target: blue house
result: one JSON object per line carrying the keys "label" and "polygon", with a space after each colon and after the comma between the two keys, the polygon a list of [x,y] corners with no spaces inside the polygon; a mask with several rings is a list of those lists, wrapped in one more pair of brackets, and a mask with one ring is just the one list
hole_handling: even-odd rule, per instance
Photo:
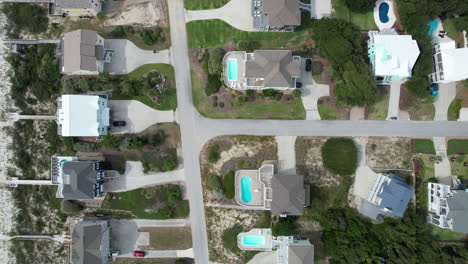
{"label": "blue house", "polygon": [[384,216],[398,217],[402,217],[406,210],[408,204],[412,197],[414,192],[414,188],[406,184],[405,180],[398,176],[393,174],[380,174],[367,200],[364,200],[361,207],[360,212],[362,214],[377,221],[381,221]]}

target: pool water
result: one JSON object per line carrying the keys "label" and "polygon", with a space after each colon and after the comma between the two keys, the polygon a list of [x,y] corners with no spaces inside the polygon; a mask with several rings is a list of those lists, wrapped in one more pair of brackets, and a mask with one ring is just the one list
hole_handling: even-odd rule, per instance
{"label": "pool water", "polygon": [[383,2],[385,3],[381,3],[379,7],[379,18],[382,23],[386,23],[390,20],[388,15],[390,6],[388,5],[390,4]]}
{"label": "pool water", "polygon": [[252,197],[251,188],[252,179],[250,177],[246,176],[245,176],[240,179],[241,190],[241,198],[244,203],[248,203],[252,201]]}
{"label": "pool water", "polygon": [[243,237],[243,244],[246,245],[264,245],[265,243],[265,237],[261,236],[247,236]]}
{"label": "pool water", "polygon": [[231,81],[236,81],[237,79],[237,59],[231,58],[232,59],[228,59],[228,64],[227,68],[228,72],[228,80]]}
{"label": "pool water", "polygon": [[434,32],[438,27],[438,23],[439,23],[436,19],[431,21],[426,25],[429,27],[428,34],[430,36],[432,36]]}

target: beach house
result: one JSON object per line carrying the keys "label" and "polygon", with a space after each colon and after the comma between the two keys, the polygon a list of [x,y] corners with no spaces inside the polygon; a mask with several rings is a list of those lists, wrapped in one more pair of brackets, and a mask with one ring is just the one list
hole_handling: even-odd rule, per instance
{"label": "beach house", "polygon": [[461,48],[457,48],[455,41],[451,40],[451,41],[440,42],[433,47],[434,54],[433,57],[434,67],[433,72],[429,76],[430,81],[433,83],[446,83],[459,81],[463,80],[468,79],[468,68],[466,65],[468,61],[468,47]]}
{"label": "beach house", "polygon": [[252,3],[253,28],[260,30],[285,31],[293,31],[297,26],[301,25],[301,21],[300,0],[253,0]]}
{"label": "beach house", "polygon": [[104,264],[111,260],[110,253],[111,255],[110,244],[110,227],[108,221],[102,220],[84,220],[73,225],[72,237],[72,241],[70,245],[70,260],[71,264],[86,264],[90,263],[95,264]]}

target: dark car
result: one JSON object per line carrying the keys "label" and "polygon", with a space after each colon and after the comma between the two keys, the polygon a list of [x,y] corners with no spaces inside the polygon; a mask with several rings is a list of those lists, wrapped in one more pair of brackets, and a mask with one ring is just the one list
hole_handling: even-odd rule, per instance
{"label": "dark car", "polygon": [[305,66],[305,70],[308,72],[310,72],[312,68],[312,60],[310,59],[306,59]]}
{"label": "dark car", "polygon": [[146,253],[143,251],[134,251],[133,254],[134,257],[145,257]]}
{"label": "dark car", "polygon": [[436,96],[438,95],[439,88],[437,83],[433,83],[432,85],[431,83],[430,90],[431,95]]}
{"label": "dark car", "polygon": [[118,127],[122,126],[126,126],[126,121],[113,121],[112,124],[113,126]]}

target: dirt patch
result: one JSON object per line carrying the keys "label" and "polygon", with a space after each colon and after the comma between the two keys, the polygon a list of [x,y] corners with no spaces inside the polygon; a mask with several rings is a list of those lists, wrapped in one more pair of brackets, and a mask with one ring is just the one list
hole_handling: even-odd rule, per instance
{"label": "dirt patch", "polygon": [[400,97],[399,104],[400,110],[408,112],[411,120],[424,121],[429,121],[434,120],[435,111],[435,107],[431,101],[425,101],[421,99],[411,95],[408,90],[403,86],[406,84],[403,84],[400,91]]}
{"label": "dirt patch", "polygon": [[167,2],[164,0],[155,0],[151,1],[145,0],[127,0],[122,4],[114,2],[121,2],[119,1],[107,1],[106,6],[104,6],[104,10],[108,18],[105,22],[105,26],[126,25],[133,25],[152,26],[156,25],[161,26],[169,26],[168,17],[168,11]]}
{"label": "dirt patch", "polygon": [[[229,171],[236,171],[238,168],[239,161],[245,161],[244,164],[247,164],[250,169],[256,169],[260,167],[263,161],[270,160],[277,160],[277,146],[274,137],[239,136],[222,136],[211,140],[204,146],[200,154],[200,162],[205,202],[212,203],[235,204],[235,201],[225,198],[224,196],[218,197],[208,191],[207,182],[208,176],[214,175],[222,177]],[[218,145],[219,160],[213,164],[208,161],[208,148],[213,145]]]}
{"label": "dirt patch", "polygon": [[411,147],[409,138],[387,137],[369,137],[366,150],[367,156],[367,165],[372,168],[404,169],[412,169],[411,162]]}
{"label": "dirt patch", "polygon": [[156,227],[158,228],[150,227],[145,227],[138,230],[140,232],[149,232],[150,238],[150,245],[143,248],[146,250],[183,250],[188,249],[192,247],[192,240],[191,231],[190,227]]}
{"label": "dirt patch", "polygon": [[324,167],[321,154],[321,148],[328,138],[326,137],[298,137],[296,141],[296,166],[298,174],[304,175],[304,182],[319,187],[338,187],[342,182],[342,177],[331,172]]}
{"label": "dirt patch", "polygon": [[244,231],[244,232],[254,228],[262,228],[269,227],[271,216],[268,211],[254,211],[240,210],[206,207],[205,210],[209,248],[210,261],[222,263],[238,264],[245,263],[244,258],[248,255],[252,255],[252,252],[238,250],[236,253],[224,247],[222,242],[223,232],[237,224],[241,225]]}

